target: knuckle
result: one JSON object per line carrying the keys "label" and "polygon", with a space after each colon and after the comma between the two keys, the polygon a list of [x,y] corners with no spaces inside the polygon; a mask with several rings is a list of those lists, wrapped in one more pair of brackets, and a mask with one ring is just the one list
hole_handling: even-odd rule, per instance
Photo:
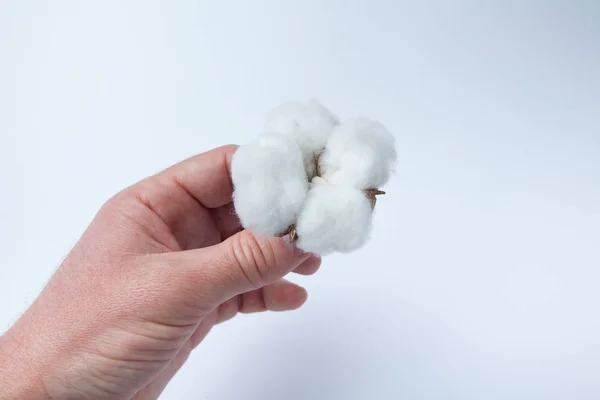
{"label": "knuckle", "polygon": [[128,208],[134,203],[135,197],[133,194],[133,190],[128,188],[114,194],[103,203],[99,210],[99,214],[116,214],[124,209]]}

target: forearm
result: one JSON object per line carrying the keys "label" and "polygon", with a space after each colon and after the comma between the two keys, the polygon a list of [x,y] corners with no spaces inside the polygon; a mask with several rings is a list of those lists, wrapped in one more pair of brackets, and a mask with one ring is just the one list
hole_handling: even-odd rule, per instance
{"label": "forearm", "polygon": [[32,358],[28,349],[29,344],[25,332],[21,331],[18,323],[14,327],[0,337],[0,399],[29,399],[33,400],[42,399],[49,399],[45,391],[39,367]]}

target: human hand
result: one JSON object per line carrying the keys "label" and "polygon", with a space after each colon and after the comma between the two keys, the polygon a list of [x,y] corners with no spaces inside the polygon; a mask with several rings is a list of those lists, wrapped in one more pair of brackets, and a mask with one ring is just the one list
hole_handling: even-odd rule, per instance
{"label": "human hand", "polygon": [[242,229],[231,205],[232,187],[229,177],[229,165],[236,146],[225,146],[191,158],[122,191],[105,204],[34,303],[7,333],[0,338],[0,398],[47,399],[102,399],[156,399],[173,376],[214,325],[229,319],[239,313],[292,310],[302,305],[306,299],[305,289],[281,279],[291,271],[307,275],[316,272],[321,262],[318,257],[300,252],[282,238],[261,239]]}

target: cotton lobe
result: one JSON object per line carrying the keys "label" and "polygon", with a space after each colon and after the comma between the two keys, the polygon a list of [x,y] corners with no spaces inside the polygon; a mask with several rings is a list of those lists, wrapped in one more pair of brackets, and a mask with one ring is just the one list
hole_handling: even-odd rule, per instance
{"label": "cotton lobe", "polygon": [[294,142],[285,136],[265,133],[256,138],[253,142],[239,147],[233,157],[231,165],[231,175],[234,186],[234,192],[233,197],[235,210],[243,227],[251,229],[258,234],[266,237],[279,235],[287,230],[290,225],[294,224],[302,207],[308,188],[308,181],[303,165],[302,154]]}
{"label": "cotton lobe", "polygon": [[304,206],[296,224],[296,232],[298,236],[297,246],[305,251],[323,255],[335,252],[347,253],[362,247],[366,242],[371,231],[372,217],[372,207],[362,191],[348,186],[341,186],[332,184],[323,179],[316,177],[306,198]]}
{"label": "cotton lobe", "polygon": [[326,147],[319,160],[321,176],[332,183],[340,185],[348,185],[358,189],[379,188],[387,183],[394,163],[396,159],[395,142],[394,136],[389,133],[383,125],[365,118],[358,118],[346,121],[335,127],[327,142]]}
{"label": "cotton lobe", "polygon": [[290,102],[282,104],[269,112],[264,128],[265,132],[278,133],[290,138],[296,143],[302,154],[304,166],[310,179],[315,175],[315,159],[325,146],[327,140],[333,129],[339,122],[338,118],[316,100],[311,100],[305,103],[297,102]]}

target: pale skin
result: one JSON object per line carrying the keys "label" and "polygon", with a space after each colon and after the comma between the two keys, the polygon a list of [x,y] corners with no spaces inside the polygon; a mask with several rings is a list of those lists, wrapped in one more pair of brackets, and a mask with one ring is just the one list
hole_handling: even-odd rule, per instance
{"label": "pale skin", "polygon": [[299,251],[284,238],[260,238],[241,228],[232,206],[232,186],[229,175],[229,165],[236,146],[231,145],[215,149],[181,162],[118,193],[105,204],[36,300],[14,325],[0,338],[0,399],[156,399],[193,350],[205,337],[214,325],[230,319],[239,313],[294,310],[301,306],[308,297],[304,289],[281,278],[291,272],[308,275],[317,271],[321,262],[318,257]]}

